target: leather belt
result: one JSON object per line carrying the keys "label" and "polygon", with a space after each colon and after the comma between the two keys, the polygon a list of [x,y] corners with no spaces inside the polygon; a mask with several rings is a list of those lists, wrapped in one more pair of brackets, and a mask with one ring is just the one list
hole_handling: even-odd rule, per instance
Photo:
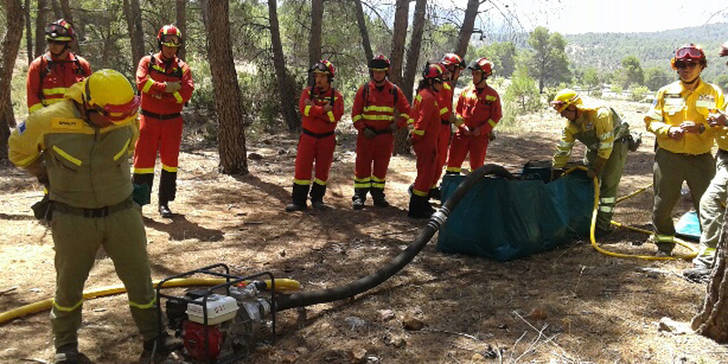
{"label": "leather belt", "polygon": [[334,132],[333,131],[325,133],[315,133],[311,131],[304,128],[302,128],[302,133],[319,139],[324,138],[329,136],[334,135]]}
{"label": "leather belt", "polygon": [[141,112],[142,115],[161,120],[167,120],[177,118],[181,116],[181,113],[165,114],[159,114],[148,111],[142,109]]}
{"label": "leather belt", "polygon": [[74,207],[58,201],[51,201],[53,210],[69,214],[91,218],[102,218],[119,211],[132,207],[134,203],[131,196],[117,204],[91,209]]}

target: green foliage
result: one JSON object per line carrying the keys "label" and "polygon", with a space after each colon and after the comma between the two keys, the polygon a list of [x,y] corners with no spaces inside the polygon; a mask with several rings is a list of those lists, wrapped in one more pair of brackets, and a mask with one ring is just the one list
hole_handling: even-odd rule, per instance
{"label": "green foliage", "polygon": [[645,70],[645,84],[651,91],[656,91],[663,86],[669,84],[674,80],[673,76],[662,69],[657,67],[653,67]]}
{"label": "green foliage", "polygon": [[569,62],[565,52],[566,40],[558,33],[553,33],[549,35],[548,29],[541,27],[537,27],[530,34],[528,43],[533,50],[528,56],[527,61],[529,75],[539,82],[539,90],[542,91],[544,86],[554,85],[560,82],[566,82],[570,80],[571,76],[568,68]]}
{"label": "green foliage", "polygon": [[599,75],[595,67],[589,67],[584,71],[582,79],[582,83],[588,90],[589,94],[593,94],[593,90],[598,90],[600,85],[601,79],[600,81]]}
{"label": "green foliage", "polygon": [[638,58],[634,55],[630,55],[622,59],[621,63],[622,67],[620,71],[617,75],[616,81],[624,88],[628,87],[628,86],[633,84],[642,85],[644,84],[644,74]]}
{"label": "green foliage", "polygon": [[717,85],[725,92],[728,90],[728,74],[723,73],[714,80],[714,83]]}
{"label": "green foliage", "polygon": [[630,99],[633,101],[642,101],[647,95],[650,91],[646,86],[642,86],[637,84],[634,84],[630,85]]}
{"label": "green foliage", "polygon": [[471,51],[474,59],[485,57],[494,63],[494,74],[509,78],[514,72],[516,65],[516,50],[515,45],[511,42],[496,42],[489,45],[484,45]]}
{"label": "green foliage", "polygon": [[506,91],[504,97],[504,106],[505,110],[503,123],[507,124],[513,121],[516,115],[532,112],[538,110],[541,105],[539,90],[534,79],[530,78],[525,68],[519,67],[514,72],[511,82]]}
{"label": "green foliage", "polygon": [[611,85],[610,90],[612,92],[620,96],[623,91],[623,87],[619,84],[615,83]]}

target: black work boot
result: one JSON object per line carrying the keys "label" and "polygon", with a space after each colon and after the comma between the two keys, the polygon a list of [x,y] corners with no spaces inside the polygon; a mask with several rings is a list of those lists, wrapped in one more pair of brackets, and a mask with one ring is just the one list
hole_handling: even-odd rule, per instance
{"label": "black work boot", "polygon": [[181,340],[170,336],[165,331],[162,335],[154,339],[144,341],[143,346],[143,350],[139,359],[139,364],[156,363],[161,363],[174,351],[182,348],[183,344]]}
{"label": "black work boot", "polygon": [[53,364],[85,364],[92,363],[90,359],[83,354],[78,352],[77,346],[76,342],[72,344],[67,344],[57,348]]}
{"label": "black work boot", "polygon": [[685,278],[695,283],[706,283],[710,282],[712,269],[703,266],[699,266],[684,270],[682,274]]}
{"label": "black work boot", "polygon": [[168,206],[168,202],[166,201],[159,201],[158,211],[161,217],[166,218],[170,218],[174,215]]}
{"label": "black work boot", "polygon": [[355,210],[360,210],[364,208],[367,194],[369,190],[369,188],[355,188],[355,192],[353,197],[352,198],[352,208]]}
{"label": "black work boot", "polygon": [[428,207],[429,205],[427,196],[420,196],[413,194],[410,198],[408,214],[408,217],[419,219],[425,219],[431,217],[431,212],[429,212]]}
{"label": "black work boot", "polygon": [[434,187],[429,190],[429,194],[428,198],[430,199],[441,200],[441,189],[438,187]]}
{"label": "black work boot", "polygon": [[319,210],[328,208],[328,206],[324,204],[323,199],[324,194],[325,196],[326,189],[326,185],[322,185],[315,182],[311,188],[310,194],[312,207]]}
{"label": "black work boot", "polygon": [[299,184],[294,183],[292,190],[292,202],[286,206],[285,210],[288,212],[298,211],[302,211],[307,208],[306,203],[308,195],[309,189],[309,185],[305,185]]}
{"label": "black work boot", "polygon": [[372,187],[370,191],[373,200],[373,204],[375,207],[379,207],[384,208],[391,206],[390,205],[385,198],[384,189],[382,188],[376,188]]}
{"label": "black work boot", "polygon": [[150,198],[154,177],[154,173],[142,174],[134,173],[132,179],[132,183],[134,187],[133,194],[133,199],[141,206],[145,205],[150,203],[151,197]]}

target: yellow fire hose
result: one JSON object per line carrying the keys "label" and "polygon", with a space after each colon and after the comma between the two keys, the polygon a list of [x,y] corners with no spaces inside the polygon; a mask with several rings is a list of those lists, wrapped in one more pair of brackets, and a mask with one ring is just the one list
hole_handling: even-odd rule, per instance
{"label": "yellow fire hose", "polygon": [[[592,215],[590,229],[590,241],[595,250],[606,255],[619,258],[639,259],[648,260],[673,260],[682,259],[689,260],[697,256],[697,249],[690,244],[681,239],[675,237],[673,242],[690,250],[692,253],[685,255],[679,254],[675,256],[667,256],[663,257],[622,253],[614,252],[602,248],[597,244],[595,236],[595,231],[599,202],[599,186],[598,177],[593,177],[594,197]],[[651,235],[654,233],[648,230],[622,224],[612,219],[611,224],[621,228],[625,228]],[[648,189],[653,184],[650,184],[626,196],[620,197],[616,202],[618,203],[634,196]],[[578,166],[569,169],[564,173],[567,174],[578,169],[587,171],[587,167]]]}
{"label": "yellow fire hose", "polygon": [[[52,307],[53,299],[49,298],[44,300],[25,305],[0,314],[0,324],[3,324],[13,319],[40,312],[48,310]],[[163,287],[213,286],[225,283],[227,279],[221,278],[181,278],[167,281]],[[83,297],[85,300],[124,293],[127,291],[122,284],[116,286],[104,287],[84,292]],[[300,289],[300,283],[291,279],[275,279],[275,291],[284,293],[294,291]],[[263,280],[269,290],[271,285],[271,280]],[[152,285],[156,288],[160,281],[155,281]]]}

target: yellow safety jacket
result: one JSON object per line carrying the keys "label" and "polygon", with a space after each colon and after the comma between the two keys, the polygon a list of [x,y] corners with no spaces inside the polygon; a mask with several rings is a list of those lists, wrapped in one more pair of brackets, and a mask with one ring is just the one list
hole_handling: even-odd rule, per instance
{"label": "yellow safety jacket", "polygon": [[115,205],[123,201],[132,194],[132,187],[128,157],[133,151],[139,131],[138,119],[134,118],[125,124],[99,128],[88,123],[79,112],[73,101],[81,102],[82,98],[81,94],[83,83],[78,83],[69,88],[63,100],[33,113],[10,134],[9,143],[9,160],[20,168],[27,167],[43,158],[49,181],[49,199],[75,207],[92,209]]}
{"label": "yellow safety jacket", "polygon": [[[710,152],[713,144],[714,132],[708,125],[706,119],[710,111],[715,111],[724,105],[724,97],[720,88],[712,84],[706,83],[699,79],[699,83],[694,91],[688,91],[680,80],[676,81],[658,90],[656,98],[644,119],[648,131],[654,133],[659,147],[674,153],[697,155]],[[680,125],[683,121],[691,121],[705,126],[706,131],[700,134],[690,133],[684,134],[682,138],[676,140],[668,136],[669,127]]]}

